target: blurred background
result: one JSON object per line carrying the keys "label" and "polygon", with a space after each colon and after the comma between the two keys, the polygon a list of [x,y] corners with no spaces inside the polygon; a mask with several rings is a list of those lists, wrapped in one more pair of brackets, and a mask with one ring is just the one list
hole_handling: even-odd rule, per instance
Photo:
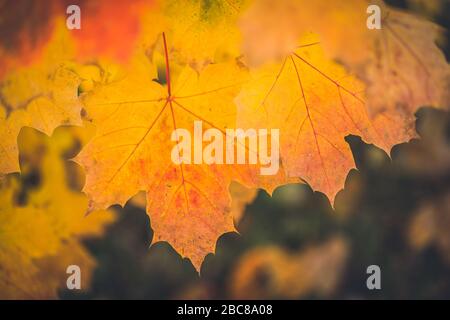
{"label": "blurred background", "polygon": [[[393,147],[391,160],[386,153],[374,146],[363,143],[359,137],[351,136],[347,138],[358,166],[348,174],[345,189],[338,194],[334,210],[323,193],[313,191],[306,185],[296,184],[279,187],[271,197],[261,190],[254,201],[246,206],[245,213],[236,226],[239,234],[229,233],[219,237],[216,253],[207,256],[198,275],[189,260],[183,259],[166,243],[158,243],[148,248],[152,238],[151,222],[144,210],[130,203],[123,209],[116,208],[118,220],[108,227],[104,237],[86,239],[82,242],[97,261],[90,287],[86,292],[60,291],[60,297],[66,299],[86,298],[91,299],[115,298],[160,299],[180,298],[187,299],[230,299],[234,298],[273,299],[321,298],[334,299],[450,299],[450,115],[432,108],[421,108],[417,114],[417,129],[421,138]],[[373,264],[381,267],[381,290],[368,290],[366,286],[366,268]]]}

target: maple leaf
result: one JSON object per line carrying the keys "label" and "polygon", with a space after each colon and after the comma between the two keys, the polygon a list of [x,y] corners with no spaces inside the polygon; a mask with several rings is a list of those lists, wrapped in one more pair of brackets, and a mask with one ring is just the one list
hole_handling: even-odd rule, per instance
{"label": "maple leaf", "polygon": [[404,128],[397,126],[402,116],[392,112],[388,115],[380,115],[371,119],[366,111],[364,97],[365,86],[362,82],[347,73],[343,67],[326,58],[317,42],[317,35],[310,34],[302,40],[304,44],[278,63],[267,64],[259,68],[252,69],[252,81],[246,82],[237,100],[238,106],[238,127],[247,128],[283,128],[280,132],[280,152],[282,161],[289,177],[300,177],[315,189],[324,192],[333,201],[336,194],[343,186],[345,178],[349,170],[354,167],[354,160],[350,149],[344,139],[347,134],[359,134],[364,140],[389,150],[395,142],[406,140],[414,135],[413,128]]}
{"label": "maple leaf", "polygon": [[[257,1],[243,17],[240,24],[244,39],[244,52],[252,63],[257,65],[269,60],[278,59],[288,54],[297,47],[300,36],[306,32],[314,32],[320,35],[320,41],[329,57],[340,61],[367,84],[367,108],[371,116],[386,111],[388,117],[391,110],[399,114],[403,113],[403,127],[411,126],[414,121],[414,112],[422,105],[432,105],[438,108],[449,108],[450,69],[443,53],[436,43],[442,36],[444,30],[436,25],[408,13],[390,8],[381,1],[350,0],[333,3],[327,1],[285,0],[274,4],[269,1]],[[377,4],[381,9],[382,18],[380,30],[372,30],[366,27],[367,14],[364,14],[369,4]]]}
{"label": "maple leaf", "polygon": [[28,66],[12,70],[3,78],[0,87],[0,134],[2,138],[0,145],[0,174],[4,174],[19,171],[17,137],[21,129],[26,126],[31,126],[51,136],[54,129],[61,125],[81,125],[80,113],[81,107],[77,92],[80,79],[73,70],[73,65],[66,61],[72,56],[71,52],[73,48],[64,25],[61,20],[59,26],[48,43],[40,59]]}
{"label": "maple leaf", "polygon": [[161,46],[161,42],[156,40],[163,31],[171,40],[167,45],[172,61],[181,64],[188,64],[193,68],[199,71],[204,67],[213,62],[226,62],[240,55],[240,33],[236,23],[241,13],[248,5],[249,0],[221,0],[213,1],[195,0],[191,1],[162,0],[156,1],[155,10],[148,10],[143,14],[142,23],[142,33],[138,44],[151,52]]}
{"label": "maple leaf", "polygon": [[[55,128],[61,125],[81,125],[80,113],[81,109],[77,93],[78,89],[85,90],[93,79],[81,79],[72,71],[76,70],[83,76],[83,72],[77,69],[88,67],[75,64],[75,60],[88,61],[92,64],[103,65],[110,59],[127,60],[130,51],[129,46],[135,45],[140,27],[140,11],[148,6],[140,0],[131,6],[123,0],[113,6],[107,1],[83,3],[83,29],[68,31],[65,24],[66,13],[64,3],[52,0],[47,3],[48,7],[44,8],[41,4],[36,5],[23,1],[6,3],[0,18],[0,23],[3,31],[0,35],[0,58],[2,62],[0,69],[0,132],[2,139],[0,146],[0,175],[19,171],[17,137],[22,127],[31,126],[50,135]],[[30,15],[25,19],[9,18],[11,11],[21,15],[22,9]],[[104,73],[102,81],[109,81],[114,75]],[[117,24],[117,19],[111,19],[119,14],[122,18],[123,24]],[[121,42],[107,40],[120,35]]]}
{"label": "maple leaf", "polygon": [[[63,128],[56,130],[51,139],[31,128],[23,129],[19,137],[22,171],[22,175],[8,175],[0,187],[0,288],[0,297],[4,299],[56,298],[60,287],[64,284],[67,277],[66,268],[75,261],[83,268],[83,284],[88,285],[89,275],[95,264],[93,260],[85,250],[80,240],[81,236],[92,236],[101,234],[105,225],[113,221],[112,212],[98,212],[85,219],[84,215],[88,202],[83,193],[72,190],[68,185],[65,162],[61,155],[70,151],[77,141],[82,143],[88,139],[88,131],[80,128]],[[28,177],[36,177],[34,185]],[[82,174],[78,170],[77,175]]]}
{"label": "maple leaf", "polygon": [[383,12],[385,16],[383,23],[383,28],[372,37],[369,50],[370,54],[364,62],[359,64],[344,56],[340,57],[349,67],[357,73],[359,77],[367,82],[368,86],[367,94],[368,108],[371,114],[376,114],[392,110],[401,110],[409,123],[414,121],[414,113],[420,106],[431,105],[437,108],[450,109],[450,96],[449,92],[450,82],[450,68],[442,51],[436,43],[443,33],[442,28],[430,22],[421,19],[410,14],[395,10],[385,6]]}
{"label": "maple leaf", "polygon": [[166,41],[163,34],[163,41],[165,50],[166,84],[162,85],[155,80],[157,72],[145,54],[137,55],[126,75],[122,80],[104,85],[98,85],[83,97],[87,116],[97,128],[96,134],[75,160],[85,168],[86,182],[83,191],[90,197],[90,209],[106,208],[113,204],[123,204],[142,189],[147,192],[147,211],[151,218],[155,241],[167,240],[182,256],[189,257],[198,271],[205,254],[214,251],[216,239],[222,234],[234,230],[228,187],[233,179],[247,186],[254,184],[251,170],[246,165],[190,164],[173,164],[170,150],[176,145],[171,139],[172,130],[183,127],[193,133],[193,120],[201,120],[205,128],[217,128],[224,136],[226,128],[235,128],[236,108],[233,101],[246,74],[235,62],[207,65],[199,74],[189,66],[180,69],[176,78],[172,78]]}

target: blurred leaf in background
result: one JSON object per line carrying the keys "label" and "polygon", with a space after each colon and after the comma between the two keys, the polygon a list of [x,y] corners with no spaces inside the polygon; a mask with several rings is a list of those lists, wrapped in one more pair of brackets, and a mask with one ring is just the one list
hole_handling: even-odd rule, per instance
{"label": "blurred leaf in background", "polygon": [[95,265],[95,261],[82,245],[81,240],[84,236],[100,236],[104,226],[114,220],[112,211],[99,211],[85,218],[87,199],[79,190],[79,185],[83,178],[81,169],[66,160],[76,154],[81,146],[88,138],[88,134],[79,128],[67,127],[59,127],[51,137],[30,128],[23,128],[18,138],[22,175],[10,174],[2,182],[0,189],[0,288],[0,297],[4,299],[46,299],[57,298],[58,289],[66,285],[66,268],[73,263],[81,267],[82,273],[82,288],[86,288],[90,280],[90,271]]}

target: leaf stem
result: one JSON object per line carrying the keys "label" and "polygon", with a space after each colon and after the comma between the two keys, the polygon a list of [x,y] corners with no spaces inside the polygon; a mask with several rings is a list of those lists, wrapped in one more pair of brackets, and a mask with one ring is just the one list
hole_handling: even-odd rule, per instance
{"label": "leaf stem", "polygon": [[169,62],[167,45],[165,33],[163,32],[162,34],[164,46],[165,59],[166,69],[166,80],[168,91],[168,97],[171,98],[171,86],[170,75],[170,71]]}

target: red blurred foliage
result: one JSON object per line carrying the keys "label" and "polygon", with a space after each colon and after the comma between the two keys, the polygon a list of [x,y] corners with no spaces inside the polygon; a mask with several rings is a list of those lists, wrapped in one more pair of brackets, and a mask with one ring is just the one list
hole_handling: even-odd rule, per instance
{"label": "red blurred foliage", "polygon": [[105,0],[58,0],[40,1],[18,0],[8,0],[0,2],[0,79],[10,70],[20,66],[29,64],[38,59],[42,49],[50,38],[55,26],[54,22],[57,17],[67,18],[66,9],[68,5],[75,4],[81,7],[81,30],[71,30],[77,49],[77,59],[84,61],[99,57],[105,57],[121,62],[126,61],[140,32],[140,23],[139,18],[142,11],[153,6],[155,1],[151,0],[138,0],[134,1],[120,0],[111,1]]}

